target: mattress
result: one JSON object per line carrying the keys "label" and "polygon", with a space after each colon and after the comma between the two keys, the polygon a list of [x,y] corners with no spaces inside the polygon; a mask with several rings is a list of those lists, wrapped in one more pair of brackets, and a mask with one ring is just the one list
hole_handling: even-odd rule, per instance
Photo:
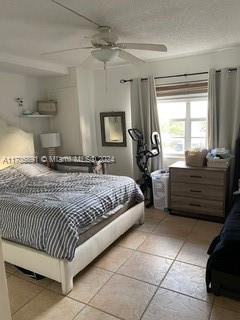
{"label": "mattress", "polygon": [[0,171],[0,228],[3,238],[43,251],[53,257],[70,261],[74,258],[76,248],[84,237],[84,233],[94,224],[98,224],[101,220],[116,213],[125,206],[130,207],[144,200],[143,196],[139,188],[133,179],[126,177],[77,173],[61,173],[47,169],[45,166],[32,164],[8,168]]}
{"label": "mattress", "polygon": [[82,229],[80,232],[79,237],[78,246],[80,245],[89,239],[106,226],[116,219],[121,215],[127,211],[130,207],[127,205],[122,205],[116,208],[117,209],[112,210],[102,217],[98,219],[97,220],[97,221],[91,224],[87,227]]}

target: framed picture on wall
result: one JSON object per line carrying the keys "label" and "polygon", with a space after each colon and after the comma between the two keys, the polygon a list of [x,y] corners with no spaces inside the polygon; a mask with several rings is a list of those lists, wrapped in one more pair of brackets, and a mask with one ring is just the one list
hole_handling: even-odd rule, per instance
{"label": "framed picture on wall", "polygon": [[100,113],[101,134],[102,140],[102,145],[105,146],[121,147],[125,147],[127,146],[126,137],[126,129],[125,112],[104,112]]}

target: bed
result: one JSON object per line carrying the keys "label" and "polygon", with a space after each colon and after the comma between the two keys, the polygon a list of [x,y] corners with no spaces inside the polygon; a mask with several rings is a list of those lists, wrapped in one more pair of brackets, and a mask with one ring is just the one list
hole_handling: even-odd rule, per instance
{"label": "bed", "polygon": [[144,223],[144,206],[142,194],[135,182],[131,178],[102,175],[71,173],[73,174],[55,172],[39,164],[16,164],[9,166],[9,161],[2,160],[9,156],[34,156],[32,135],[10,126],[0,120],[0,131],[1,135],[0,146],[1,166],[5,167],[0,172],[0,228],[3,239],[3,252],[5,261],[18,266],[32,271],[61,283],[63,294],[68,294],[73,287],[73,277],[83,269],[112,243],[136,223]]}

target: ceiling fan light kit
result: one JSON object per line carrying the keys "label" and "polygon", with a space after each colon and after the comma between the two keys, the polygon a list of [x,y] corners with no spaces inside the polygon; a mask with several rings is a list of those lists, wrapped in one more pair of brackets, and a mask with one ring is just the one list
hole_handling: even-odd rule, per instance
{"label": "ceiling fan light kit", "polygon": [[124,49],[131,50],[139,50],[165,52],[167,52],[167,47],[163,44],[155,44],[133,43],[118,43],[118,35],[113,32],[109,26],[102,26],[88,17],[86,17],[77,11],[69,7],[57,0],[50,0],[55,4],[72,13],[77,15],[81,18],[93,24],[97,27],[98,32],[92,36],[91,41],[92,47],[86,47],[69,49],[63,50],[44,53],[41,55],[47,55],[60,53],[67,52],[75,50],[88,49],[96,49],[91,51],[91,54],[95,59],[104,63],[104,68],[106,67],[106,63],[112,60],[118,56],[118,57],[131,63],[137,65],[145,62],[136,56],[124,50]]}
{"label": "ceiling fan light kit", "polygon": [[100,49],[91,51],[92,56],[97,60],[102,62],[105,63],[106,63],[114,59],[118,54],[118,50],[116,49],[107,48],[104,48]]}

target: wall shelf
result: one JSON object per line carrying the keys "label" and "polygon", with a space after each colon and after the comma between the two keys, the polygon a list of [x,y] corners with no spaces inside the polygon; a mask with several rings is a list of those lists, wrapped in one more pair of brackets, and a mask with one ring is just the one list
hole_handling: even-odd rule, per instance
{"label": "wall shelf", "polygon": [[54,115],[48,115],[36,114],[32,114],[26,115],[22,114],[20,115],[19,116],[19,117],[24,118],[52,118],[56,116]]}

